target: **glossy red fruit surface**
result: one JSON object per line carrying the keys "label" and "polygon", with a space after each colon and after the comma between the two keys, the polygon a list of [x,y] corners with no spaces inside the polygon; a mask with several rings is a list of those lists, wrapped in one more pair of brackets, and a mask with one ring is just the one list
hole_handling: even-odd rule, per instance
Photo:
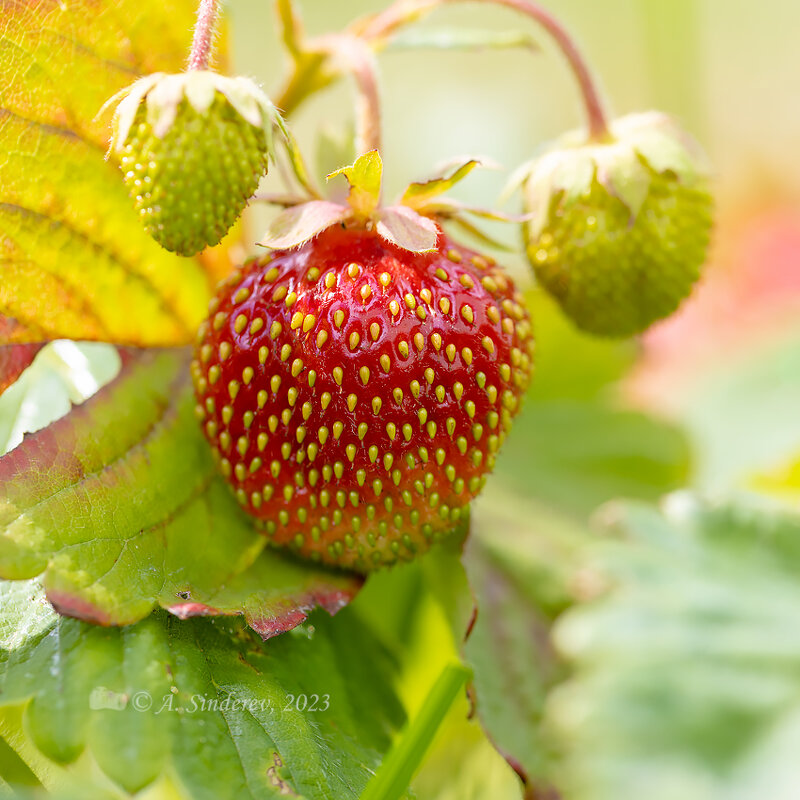
{"label": "glossy red fruit surface", "polygon": [[225,282],[212,304],[210,318],[201,328],[193,371],[202,425],[220,466],[242,504],[274,543],[328,563],[365,570],[421,553],[436,539],[457,529],[465,518],[469,501],[480,491],[530,379],[533,344],[529,318],[510,279],[492,261],[439,236],[437,252],[416,255],[389,244],[373,232],[335,226],[296,250],[277,252],[246,264]]}

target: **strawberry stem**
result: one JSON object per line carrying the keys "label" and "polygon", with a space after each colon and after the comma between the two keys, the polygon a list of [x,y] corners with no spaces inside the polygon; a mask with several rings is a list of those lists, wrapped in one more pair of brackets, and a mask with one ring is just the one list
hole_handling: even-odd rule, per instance
{"label": "strawberry stem", "polygon": [[188,65],[188,70],[203,70],[208,69],[218,11],[218,0],[199,0],[191,50]]}
{"label": "strawberry stem", "polygon": [[544,8],[530,0],[483,0],[511,8],[534,19],[548,32],[564,55],[578,83],[587,117],[589,136],[591,140],[601,141],[609,137],[608,125],[598,86],[586,61],[574,40],[557,18]]}
{"label": "strawberry stem", "polygon": [[[565,57],[579,85],[587,118],[590,139],[600,141],[609,137],[607,121],[597,84],[588,65],[575,41],[556,17],[543,7],[532,0],[474,0],[509,8],[533,19],[548,32]],[[397,29],[416,20],[440,6],[461,2],[466,0],[398,0],[393,5],[371,18],[361,30],[361,35],[369,41],[386,42]]]}
{"label": "strawberry stem", "polygon": [[315,40],[315,50],[330,52],[335,66],[352,75],[358,91],[356,105],[356,154],[360,155],[373,150],[381,150],[381,111],[377,64],[374,53],[367,42],[360,37],[345,33],[322,36]]}
{"label": "strawberry stem", "polygon": [[359,91],[357,103],[356,136],[356,143],[357,153],[361,154],[374,150],[380,151],[381,145],[381,115],[379,90],[377,76],[377,66],[374,55],[368,47],[362,45],[357,59],[354,64],[352,73]]}

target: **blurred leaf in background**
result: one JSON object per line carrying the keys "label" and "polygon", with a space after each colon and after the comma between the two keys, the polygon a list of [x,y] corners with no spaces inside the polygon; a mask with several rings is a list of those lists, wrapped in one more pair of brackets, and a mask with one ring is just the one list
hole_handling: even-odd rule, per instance
{"label": "blurred leaf in background", "polygon": [[565,756],[557,771],[557,782],[569,798],[593,800],[643,796],[657,800],[679,797],[689,800],[795,798],[800,774],[796,755],[800,742],[800,711],[797,686],[800,667],[796,620],[800,606],[797,575],[800,559],[800,519],[796,514],[745,501],[712,507],[684,493],[670,497],[663,512],[638,504],[616,507],[613,516],[619,539],[596,546],[594,567],[611,588],[603,598],[568,612],[556,625],[555,642],[559,653],[575,668],[575,676],[552,694],[547,711],[549,727],[560,737]]}

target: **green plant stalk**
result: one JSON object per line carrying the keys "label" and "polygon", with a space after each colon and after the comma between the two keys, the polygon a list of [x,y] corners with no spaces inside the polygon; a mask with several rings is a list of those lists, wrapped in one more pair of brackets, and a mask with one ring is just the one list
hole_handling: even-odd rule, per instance
{"label": "green plant stalk", "polygon": [[361,795],[361,800],[398,800],[407,790],[412,778],[422,761],[447,712],[471,675],[471,671],[459,662],[445,667],[426,698],[419,713],[401,734],[377,772]]}

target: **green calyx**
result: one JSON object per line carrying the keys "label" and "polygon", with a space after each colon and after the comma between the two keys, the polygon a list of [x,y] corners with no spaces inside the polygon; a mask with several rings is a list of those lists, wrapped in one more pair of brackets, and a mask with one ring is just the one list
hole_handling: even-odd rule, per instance
{"label": "green calyx", "polygon": [[145,77],[127,89],[115,112],[110,152],[118,155],[126,184],[145,228],[164,247],[187,257],[219,242],[237,220],[267,169],[272,150],[272,126],[282,124],[276,110],[259,88],[247,78],[222,76],[202,69],[174,75],[156,74]]}
{"label": "green calyx", "polygon": [[328,180],[344,176],[350,189],[345,203],[319,199],[302,200],[292,203],[270,223],[259,244],[274,249],[286,249],[300,246],[334,224],[353,225],[373,229],[387,242],[407,251],[417,253],[434,252],[439,235],[439,222],[450,221],[467,228],[472,233],[481,235],[465,218],[467,214],[494,220],[516,221],[498,212],[466,205],[444,196],[452,187],[484,163],[478,158],[462,157],[442,166],[427,180],[411,183],[394,204],[385,206],[381,202],[383,164],[379,151],[371,150],[357,158],[353,164],[338,169],[328,175]]}
{"label": "green calyx", "polygon": [[609,141],[589,144],[573,133],[527,168],[522,183],[525,206],[531,217],[524,227],[526,251],[540,284],[559,301],[563,309],[580,328],[597,335],[628,336],[642,331],[655,321],[673,313],[698,279],[710,237],[712,200],[708,188],[709,169],[700,148],[665,115],[654,112],[623,117],[612,124]]}

